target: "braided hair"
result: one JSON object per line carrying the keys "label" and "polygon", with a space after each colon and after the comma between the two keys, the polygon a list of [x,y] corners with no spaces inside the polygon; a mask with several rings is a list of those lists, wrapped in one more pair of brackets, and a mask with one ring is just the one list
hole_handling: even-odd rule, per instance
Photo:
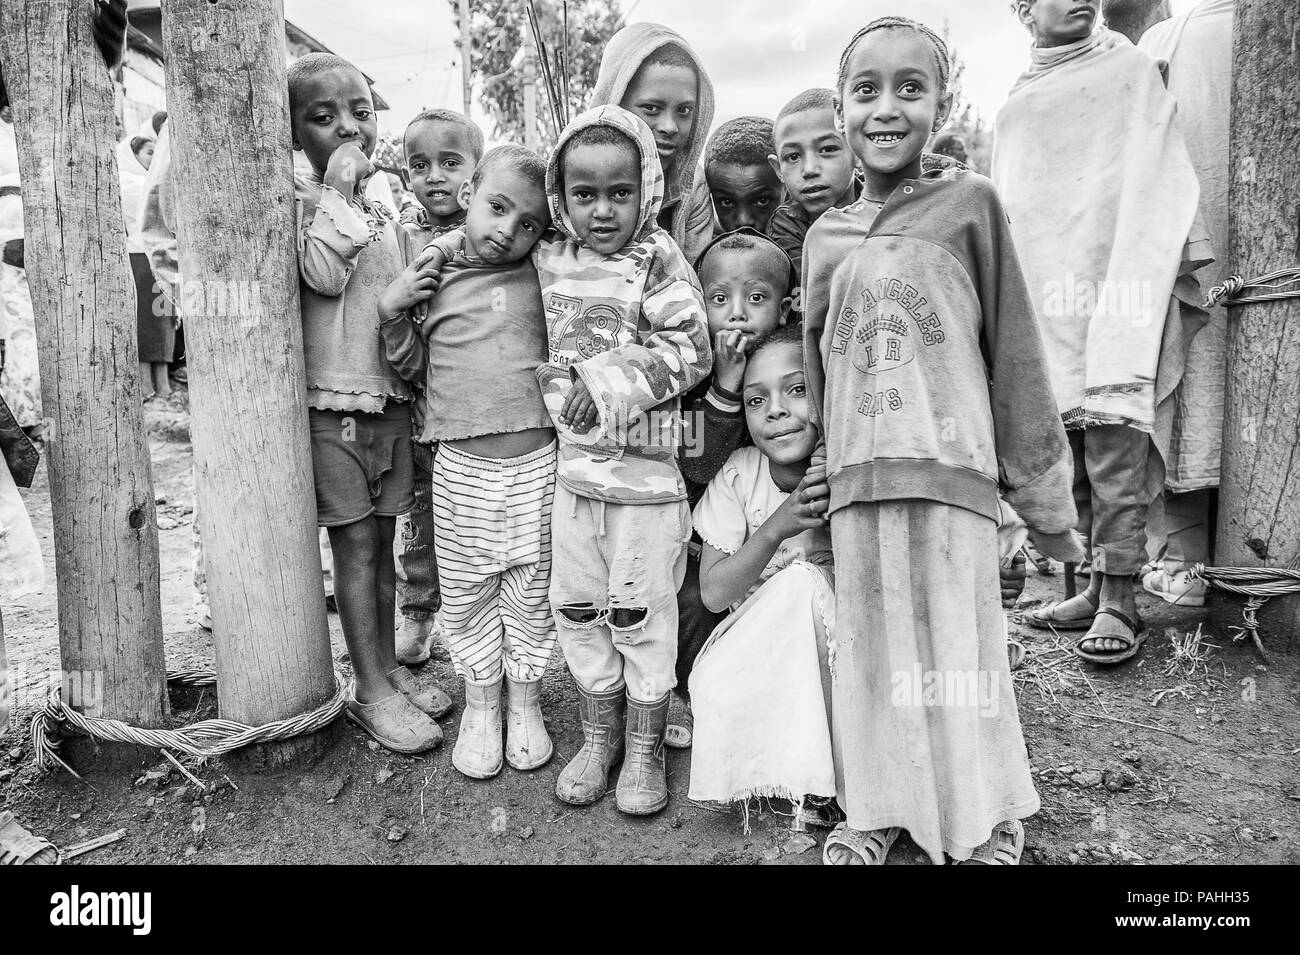
{"label": "braided hair", "polygon": [[905,17],[889,16],[874,20],[857,32],[849,42],[840,57],[836,88],[840,92],[846,80],[849,62],[855,48],[865,36],[873,32],[889,29],[907,29],[918,33],[930,42],[936,59],[941,92],[947,94],[951,72],[951,59],[946,42],[934,31],[920,22]]}

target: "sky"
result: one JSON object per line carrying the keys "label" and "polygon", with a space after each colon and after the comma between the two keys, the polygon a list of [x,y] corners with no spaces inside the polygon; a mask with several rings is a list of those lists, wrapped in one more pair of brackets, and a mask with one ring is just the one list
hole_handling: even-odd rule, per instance
{"label": "sky", "polygon": [[[904,14],[940,30],[947,20],[955,53],[965,62],[964,95],[991,123],[1013,82],[1028,63],[1029,36],[1011,12],[1009,0],[794,0],[739,0],[709,4],[700,0],[621,0],[630,21],[647,20],[662,23],[681,33],[700,55],[714,83],[716,98],[715,125],[740,115],[774,115],[789,98],[806,88],[832,85],[841,48],[856,29],[882,14]],[[448,0],[390,0],[361,6],[350,0],[285,0],[285,14],[291,21],[366,71],[393,109],[379,119],[381,130],[400,132],[410,117],[427,107],[462,108],[459,58]],[[1197,0],[1171,0],[1175,15],[1195,6]],[[384,11],[367,19],[356,16],[358,7]],[[474,115],[491,135],[480,108]]]}

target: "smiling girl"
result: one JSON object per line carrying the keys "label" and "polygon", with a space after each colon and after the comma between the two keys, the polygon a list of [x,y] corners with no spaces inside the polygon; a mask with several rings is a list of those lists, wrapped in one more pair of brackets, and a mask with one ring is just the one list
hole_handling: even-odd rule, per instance
{"label": "smiling girl", "polygon": [[707,607],[716,611],[735,609],[704,644],[689,680],[696,715],[690,793],[692,799],[727,802],[759,795],[801,800],[806,795],[829,797],[835,793],[831,740],[828,642],[834,619],[830,542],[825,520],[828,494],[824,465],[809,465],[819,435],[809,416],[800,329],[784,326],[756,343],[744,369],[742,403],[753,446],[735,450],[709,486],[694,513],[695,525],[704,543],[700,563],[700,592]]}
{"label": "smiling girl", "polygon": [[[837,119],[866,174],[860,201],[825,213],[808,232],[804,261],[807,381],[825,444],[837,586],[833,703],[839,799],[848,819],[826,842],[823,859],[830,864],[881,864],[902,828],[933,859],[1016,865],[1023,847],[1022,819],[1038,811],[1011,683],[998,581],[998,486],[1025,521],[1043,553],[1065,560],[1077,553],[1068,447],[1052,398],[1038,328],[1001,205],[988,179],[955,169],[922,173],[922,147],[951,111],[948,48],[934,32],[911,20],[885,17],[858,31],[841,58],[835,104]],[[916,672],[939,673],[944,686],[992,687],[994,697],[899,694]]]}

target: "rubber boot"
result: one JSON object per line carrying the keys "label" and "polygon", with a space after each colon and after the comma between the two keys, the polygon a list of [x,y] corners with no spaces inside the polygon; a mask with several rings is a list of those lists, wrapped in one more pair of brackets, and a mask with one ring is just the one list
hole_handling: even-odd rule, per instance
{"label": "rubber boot", "polygon": [[507,676],[508,700],[506,720],[506,740],[505,759],[513,769],[524,771],[533,770],[546,764],[552,757],[554,751],[552,742],[546,730],[540,705],[540,680],[526,683],[514,681]]}
{"label": "rubber boot", "polygon": [[501,681],[483,684],[465,682],[465,705],[456,742],[452,754],[452,763],[458,771],[470,778],[485,779],[493,777],[501,771],[503,762],[501,698]]}
{"label": "rubber boot", "polygon": [[578,686],[580,714],[584,736],[583,746],[560,774],[556,786],[556,797],[567,803],[581,806],[595,803],[608,792],[608,774],[623,754],[625,719],[625,687],[621,685],[613,690],[599,693],[588,692]]}
{"label": "rubber boot", "polygon": [[633,815],[649,815],[661,811],[668,802],[664,749],[670,694],[665,694],[660,700],[644,704],[628,697],[624,761],[617,785],[616,797],[619,811]]}

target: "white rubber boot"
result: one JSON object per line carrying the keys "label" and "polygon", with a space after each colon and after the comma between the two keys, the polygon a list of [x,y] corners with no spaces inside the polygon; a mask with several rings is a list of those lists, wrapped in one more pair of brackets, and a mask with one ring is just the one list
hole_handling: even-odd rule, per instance
{"label": "white rubber boot", "polygon": [[460,728],[452,754],[452,763],[458,771],[470,778],[485,779],[493,777],[501,771],[503,761],[501,698],[501,681],[486,684],[465,682],[465,705],[460,724]]}
{"label": "white rubber boot", "polygon": [[507,676],[508,698],[505,758],[512,768],[523,771],[533,770],[546,764],[553,756],[553,745],[544,724],[540,703],[541,680],[527,683],[517,682]]}

